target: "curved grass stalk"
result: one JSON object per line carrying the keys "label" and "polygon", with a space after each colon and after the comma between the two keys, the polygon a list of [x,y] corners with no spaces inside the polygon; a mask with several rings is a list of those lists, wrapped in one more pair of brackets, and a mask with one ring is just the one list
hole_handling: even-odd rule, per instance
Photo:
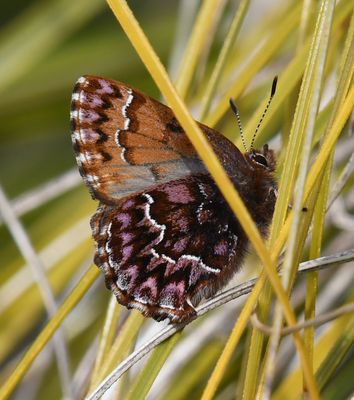
{"label": "curved grass stalk", "polygon": [[[305,322],[299,323],[295,326],[291,328],[284,327],[281,331],[281,335],[284,336],[291,334],[295,330],[299,331],[302,330],[310,328],[308,327],[314,328],[320,326],[340,317],[346,314],[354,313],[354,302],[349,302],[344,305],[325,313],[311,319],[307,319]],[[253,326],[257,329],[263,331],[266,335],[270,335],[274,332],[271,326],[264,324],[257,318],[256,314],[253,314],[251,318],[251,322]],[[311,273],[307,274],[310,275]]]}

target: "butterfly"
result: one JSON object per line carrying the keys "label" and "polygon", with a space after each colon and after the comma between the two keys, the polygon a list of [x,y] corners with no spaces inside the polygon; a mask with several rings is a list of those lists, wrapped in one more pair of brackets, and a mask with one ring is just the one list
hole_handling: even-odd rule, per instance
{"label": "butterfly", "polygon": [[[118,302],[128,308],[134,308],[158,321],[168,318],[173,323],[186,323],[197,317],[195,308],[202,299],[210,297],[227,284],[240,267],[248,245],[249,240],[170,108],[126,84],[96,76],[84,76],[78,79],[73,91],[71,107],[71,121],[72,141],[80,173],[93,198],[99,201],[98,209],[91,220],[92,233],[96,244],[95,263],[104,273],[106,285],[116,297]],[[231,142],[216,130],[199,123],[200,127],[249,210],[261,233],[265,236],[273,214],[277,190],[274,174],[276,164],[275,153],[265,144],[260,151],[252,148],[243,153]],[[240,119],[235,105],[231,103],[232,109]],[[274,82],[270,101],[276,89]]]}

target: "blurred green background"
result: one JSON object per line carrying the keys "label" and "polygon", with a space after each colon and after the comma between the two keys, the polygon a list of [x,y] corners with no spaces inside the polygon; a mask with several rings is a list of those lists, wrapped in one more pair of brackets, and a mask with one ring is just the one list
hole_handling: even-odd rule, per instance
{"label": "blurred green background", "polygon": [[[48,276],[59,305],[79,280],[92,262],[93,244],[89,228],[89,220],[97,205],[91,198],[78,173],[70,139],[69,114],[72,88],[80,75],[89,74],[112,78],[131,84],[153,97],[160,98],[160,93],[104,0],[14,0],[1,5],[0,24],[0,182],[15,208],[28,235],[48,272]],[[245,127],[256,125],[261,114],[257,108],[268,96],[271,81],[277,73],[284,82],[272,104],[274,114],[264,122],[261,140],[273,139],[280,166],[277,174],[281,175],[288,136],[307,55],[301,53],[304,47],[298,48],[301,5],[313,9],[302,43],[312,35],[318,11],[318,1],[300,2],[290,0],[274,2],[253,1],[233,50],[228,59],[215,96],[216,110],[224,93],[233,88]],[[33,277],[5,225],[0,222],[0,385],[9,376],[26,350],[41,331],[48,317]],[[161,372],[170,371],[167,387],[161,377],[159,397],[169,399],[199,398],[222,350],[237,315],[235,301],[199,319],[185,330],[180,351],[186,359],[176,357],[177,371],[164,366]],[[165,66],[176,73],[194,23],[194,5],[206,4],[195,0],[130,0],[129,5]],[[76,373],[73,380],[81,394],[87,389],[87,381],[80,380],[79,371],[88,380],[92,371],[97,349],[98,337],[101,331],[110,295],[101,276],[62,324],[69,348],[71,373]],[[210,37],[204,38],[188,93],[188,105],[193,112],[197,109],[231,21],[239,2],[219,0],[219,14],[211,24]],[[17,399],[61,399],[60,380],[53,352],[48,345],[26,375],[13,396]],[[349,2],[341,0],[335,14],[336,28],[332,31],[323,87],[330,93],[327,100],[334,94],[336,78],[352,11]],[[334,308],[342,302],[352,300],[354,275],[345,266],[332,275],[332,270],[322,271],[318,298],[323,310]],[[218,390],[218,399],[232,399],[247,386],[243,380],[247,364],[249,349],[251,328],[234,353]],[[333,373],[334,363],[330,357],[324,363],[330,372],[323,380],[328,385],[325,399],[343,399],[353,391],[352,377],[353,351],[349,343],[340,374]],[[352,233],[332,217],[327,219],[324,234],[324,252],[330,253],[352,247]],[[277,366],[276,384],[279,398],[283,398],[281,390],[290,393],[292,370],[288,365],[295,365],[296,355],[291,340],[287,338],[284,345],[288,351]],[[352,151],[353,140],[346,134],[340,139],[332,176],[339,176]],[[343,342],[341,335],[353,340],[353,330],[340,320],[333,322],[332,342],[321,344],[321,355]],[[137,336],[162,327],[145,318],[141,331],[138,318],[130,336],[131,341],[117,357],[115,363],[121,361],[133,347]],[[43,197],[43,186],[51,182],[49,199],[26,212],[21,197],[32,192]],[[240,138],[233,115],[229,112],[225,118],[215,119],[229,137]],[[299,315],[303,310],[306,288],[306,277],[297,281],[295,302]],[[323,134],[329,113],[326,108],[317,118],[316,141]],[[239,281],[247,280],[258,269],[254,258],[250,258]],[[53,181],[66,175],[70,178],[70,189],[56,192],[58,186]],[[128,315],[135,317],[123,308],[120,320],[111,329],[121,329]],[[353,182],[353,175],[343,189],[344,198],[349,192]],[[124,391],[133,375],[126,374],[121,387]],[[284,22],[289,15],[295,15],[290,28]],[[261,376],[261,366],[256,363],[252,367]],[[307,259],[308,247],[304,248],[301,259]],[[181,16],[180,9],[182,2],[187,13]],[[255,390],[254,385],[250,385],[250,399]],[[201,339],[200,348],[191,346]],[[259,353],[260,365],[263,361],[262,349]],[[348,211],[354,208],[349,202]]]}

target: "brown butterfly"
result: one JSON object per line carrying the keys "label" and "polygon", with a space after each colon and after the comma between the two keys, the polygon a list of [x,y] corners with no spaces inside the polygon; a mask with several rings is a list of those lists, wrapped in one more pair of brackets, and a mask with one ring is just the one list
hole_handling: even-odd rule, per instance
{"label": "brown butterfly", "polygon": [[[76,82],[72,98],[71,115],[72,140],[80,172],[94,199],[101,201],[91,221],[93,236],[97,244],[95,262],[104,272],[107,287],[113,292],[120,304],[140,310],[144,315],[160,320],[167,318],[176,323],[186,323],[196,316],[195,306],[204,298],[208,298],[225,285],[239,268],[248,245],[247,237],[174,115],[171,109],[128,85],[112,80],[91,76],[83,76]],[[230,178],[241,196],[262,234],[266,234],[274,209],[277,188],[274,176],[276,163],[274,153],[265,145],[262,150],[251,149],[243,154],[227,139],[214,129],[199,124]],[[276,79],[272,88],[271,100],[275,91]],[[232,102],[232,107],[239,120],[237,109]]]}

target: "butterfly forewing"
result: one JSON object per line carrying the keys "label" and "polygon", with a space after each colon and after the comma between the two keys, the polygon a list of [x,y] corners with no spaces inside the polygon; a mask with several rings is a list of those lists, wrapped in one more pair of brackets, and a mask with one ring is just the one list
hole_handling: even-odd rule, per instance
{"label": "butterfly forewing", "polygon": [[94,197],[107,202],[111,202],[123,196],[151,186],[184,176],[191,171],[197,172],[204,169],[193,148],[180,127],[169,108],[124,84],[114,81],[92,76],[84,76],[79,79],[75,87],[72,99],[71,116],[72,137],[78,165],[85,181]]}

